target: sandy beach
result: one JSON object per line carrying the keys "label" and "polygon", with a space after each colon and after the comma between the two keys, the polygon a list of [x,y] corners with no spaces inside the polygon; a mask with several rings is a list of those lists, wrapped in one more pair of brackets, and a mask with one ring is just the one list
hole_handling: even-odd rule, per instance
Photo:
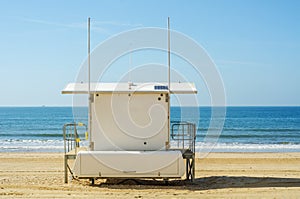
{"label": "sandy beach", "polygon": [[167,185],[161,182],[142,180],[137,183],[133,181],[129,181],[119,184],[115,182],[106,182],[102,180],[97,180],[95,186],[90,186],[88,180],[74,180],[67,184],[64,183],[63,170],[63,154],[59,153],[0,153],[0,197],[3,198],[105,198],[300,198],[300,153],[212,153],[204,158],[198,158],[196,162],[196,179],[194,183],[182,181],[172,181]]}

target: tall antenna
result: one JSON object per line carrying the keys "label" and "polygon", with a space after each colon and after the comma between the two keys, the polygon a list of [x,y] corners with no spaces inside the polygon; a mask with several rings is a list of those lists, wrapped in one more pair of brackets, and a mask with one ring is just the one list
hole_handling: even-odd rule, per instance
{"label": "tall antenna", "polygon": [[168,141],[166,145],[167,150],[170,146],[170,94],[171,96],[170,87],[170,17],[168,17]]}
{"label": "tall antenna", "polygon": [[170,95],[170,17],[168,17],[168,89]]}
{"label": "tall antenna", "polygon": [[91,102],[92,98],[91,98],[90,81],[90,16],[88,19],[88,102],[89,100],[88,109],[88,130],[90,150],[93,150],[92,138],[91,125],[91,116],[92,118],[91,109]]}
{"label": "tall antenna", "polygon": [[128,79],[128,83],[131,84],[132,83],[131,80],[131,75],[132,61],[132,46],[131,45],[132,45],[130,42],[130,48],[129,51],[130,49],[129,56],[129,72],[128,77],[129,75]]}

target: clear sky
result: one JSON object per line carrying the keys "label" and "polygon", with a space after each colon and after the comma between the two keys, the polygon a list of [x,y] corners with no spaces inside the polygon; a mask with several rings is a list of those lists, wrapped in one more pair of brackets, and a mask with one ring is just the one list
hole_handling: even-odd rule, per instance
{"label": "clear sky", "polygon": [[[199,0],[191,1],[127,0],[89,1],[59,0],[31,1],[1,0],[0,5],[0,90],[1,94],[0,106],[38,106],[42,105],[57,106],[65,106],[72,105],[72,100],[70,96],[64,96],[60,93],[66,84],[74,81],[80,66],[86,57],[87,41],[86,21],[89,15],[92,19],[92,48],[114,34],[134,28],[143,27],[160,27],[165,28],[167,17],[171,17],[171,28],[189,36],[203,46],[215,62],[224,82],[228,105],[300,105],[300,1],[252,0],[211,0],[203,1]],[[201,105],[207,104],[205,99]]]}

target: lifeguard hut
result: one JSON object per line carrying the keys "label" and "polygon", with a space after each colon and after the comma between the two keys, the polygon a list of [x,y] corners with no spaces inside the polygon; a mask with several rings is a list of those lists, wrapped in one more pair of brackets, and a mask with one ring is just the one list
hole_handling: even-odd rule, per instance
{"label": "lifeguard hut", "polygon": [[[127,83],[101,83],[70,83],[62,91],[63,94],[90,94],[89,112],[88,137],[89,147],[85,150],[80,150],[79,137],[76,128],[78,125],[83,127],[83,124],[68,124],[64,126],[65,148],[65,181],[67,184],[68,178],[68,169],[74,178],[85,179],[89,179],[93,184],[95,179],[102,178],[151,178],[156,179],[158,178],[166,180],[174,178],[181,178],[185,173],[187,179],[193,180],[195,176],[195,137],[196,127],[194,123],[179,121],[173,123],[170,119],[170,94],[193,94],[197,93],[197,89],[193,83],[163,82],[159,83],[155,82]],[[69,159],[75,159],[72,169],[69,167]],[[70,134],[69,128],[73,129]]]}

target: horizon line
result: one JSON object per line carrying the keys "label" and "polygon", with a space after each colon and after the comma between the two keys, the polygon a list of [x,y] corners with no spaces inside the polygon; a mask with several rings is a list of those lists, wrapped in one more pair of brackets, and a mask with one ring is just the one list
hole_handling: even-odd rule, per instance
{"label": "horizon line", "polygon": [[[171,105],[171,107],[300,107],[300,105],[235,105],[217,106],[202,105],[196,106],[189,106]],[[87,106],[78,106],[60,105],[0,105],[0,108],[41,108],[45,107],[54,108],[72,107],[76,108],[85,107],[89,107]]]}

